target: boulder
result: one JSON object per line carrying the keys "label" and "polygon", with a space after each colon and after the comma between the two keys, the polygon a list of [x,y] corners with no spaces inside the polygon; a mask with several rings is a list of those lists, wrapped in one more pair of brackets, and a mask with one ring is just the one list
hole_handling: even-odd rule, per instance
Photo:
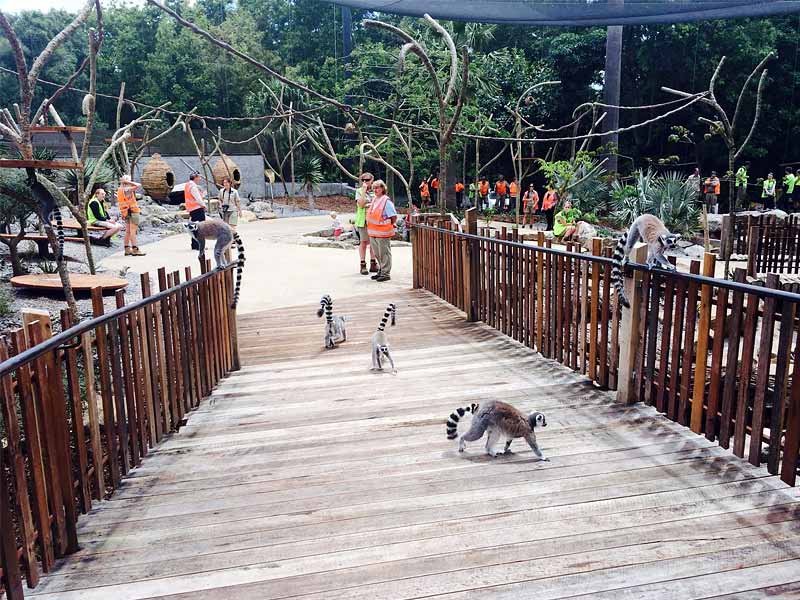
{"label": "boulder", "polygon": [[723,214],[708,214],[707,216],[709,231],[711,233],[718,233],[721,231]]}
{"label": "boulder", "polygon": [[252,202],[249,206],[249,210],[255,214],[258,219],[265,220],[277,218],[277,215],[274,213],[270,204],[266,202],[262,201]]}
{"label": "boulder", "polygon": [[258,219],[257,215],[251,210],[243,209],[240,218],[240,222],[244,223],[248,223],[254,221]]}
{"label": "boulder", "polygon": [[305,234],[304,235],[308,237],[312,237],[331,238],[334,236],[334,228],[326,228],[318,231]]}
{"label": "boulder", "polygon": [[574,236],[583,247],[590,249],[592,244],[592,238],[597,237],[598,233],[597,228],[588,223],[582,221],[577,224],[576,232]]}
{"label": "boulder", "polygon": [[325,239],[313,239],[306,241],[306,245],[310,247],[321,248],[330,248],[346,250],[352,250],[356,244],[351,241],[341,241]]}
{"label": "boulder", "polygon": [[702,259],[705,253],[705,248],[701,245],[693,245],[684,249],[685,254],[692,258]]}

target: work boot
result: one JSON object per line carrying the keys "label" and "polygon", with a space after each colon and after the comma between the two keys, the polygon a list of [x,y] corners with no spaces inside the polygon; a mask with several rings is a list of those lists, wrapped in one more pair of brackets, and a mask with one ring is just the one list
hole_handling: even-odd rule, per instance
{"label": "work boot", "polygon": [[381,277],[381,273],[379,272],[372,276],[371,277],[372,280],[377,280]]}
{"label": "work boot", "polygon": [[375,259],[371,259],[370,264],[369,272],[373,273],[377,273],[379,271],[377,262]]}
{"label": "work boot", "polygon": [[132,248],[126,246],[124,252],[125,256],[128,256],[133,254],[133,252]]}
{"label": "work boot", "polygon": [[147,254],[142,252],[141,252],[138,247],[139,246],[133,246],[131,250],[131,255],[136,256],[144,256]]}
{"label": "work boot", "polygon": [[360,264],[360,274],[364,275],[368,275],[370,273],[369,272],[366,266],[366,261],[361,261]]}
{"label": "work boot", "polygon": [[387,274],[380,274],[376,279],[377,282],[383,282],[388,281],[390,280],[390,276]]}

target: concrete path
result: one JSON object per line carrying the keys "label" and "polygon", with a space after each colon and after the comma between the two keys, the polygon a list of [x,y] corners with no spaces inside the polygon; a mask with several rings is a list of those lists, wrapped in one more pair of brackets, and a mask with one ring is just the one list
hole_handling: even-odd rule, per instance
{"label": "concrete path", "polygon": [[[326,215],[316,216],[280,219],[243,224],[237,229],[244,243],[247,261],[244,269],[239,314],[280,307],[316,303],[323,294],[330,294],[334,299],[359,295],[368,295],[377,290],[386,291],[408,290],[411,286],[411,247],[393,247],[393,262],[392,281],[379,284],[358,273],[359,262],[356,248],[351,251],[327,248],[311,248],[305,245],[305,234],[327,227],[331,219]],[[102,269],[118,271],[127,265],[133,273],[154,272],[160,267],[167,267],[168,271],[191,266],[194,271],[198,270],[197,254],[189,249],[189,235],[175,235],[140,248],[148,254],[143,257],[127,257],[120,253],[108,257],[99,263]],[[346,223],[353,215],[340,215],[341,222]],[[207,251],[207,257],[212,258],[214,253]]]}

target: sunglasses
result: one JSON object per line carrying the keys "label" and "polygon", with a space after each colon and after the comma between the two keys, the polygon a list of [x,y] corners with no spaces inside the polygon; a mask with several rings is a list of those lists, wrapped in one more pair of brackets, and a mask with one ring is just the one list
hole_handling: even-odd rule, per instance
{"label": "sunglasses", "polygon": [[362,182],[370,182],[373,180],[369,179],[361,179]]}

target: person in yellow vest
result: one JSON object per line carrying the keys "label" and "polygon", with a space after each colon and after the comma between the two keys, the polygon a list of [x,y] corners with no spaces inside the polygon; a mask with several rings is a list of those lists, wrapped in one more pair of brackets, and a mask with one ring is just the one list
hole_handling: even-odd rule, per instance
{"label": "person in yellow vest", "polygon": [[421,203],[424,208],[430,205],[430,191],[427,180],[423,180],[419,187],[421,198]]}
{"label": "person in yellow vest", "polygon": [[463,183],[459,179],[456,183],[454,187],[456,200],[456,206],[457,210],[461,210],[463,202],[463,195],[465,187]]}
{"label": "person in yellow vest", "polygon": [[109,215],[105,206],[106,192],[104,188],[99,188],[89,200],[86,206],[86,212],[87,222],[89,226],[102,227],[106,229],[106,231],[101,238],[106,239],[120,232],[125,228],[122,225],[114,221]]}
{"label": "person in yellow vest", "polygon": [[[363,172],[360,177],[361,186],[356,190],[356,214],[354,223],[359,239],[360,274],[367,275],[371,272],[377,273],[378,269],[376,258],[371,246],[367,226],[367,212],[369,205],[373,198],[372,186],[374,178],[372,174],[368,172]],[[366,261],[366,255],[367,247],[370,247],[370,266],[367,270]]]}
{"label": "person in yellow vest", "polygon": [[373,184],[373,189],[375,196],[367,211],[367,225],[371,245],[378,262],[378,273],[371,278],[380,282],[389,281],[392,266],[391,243],[396,231],[395,226],[398,216],[393,202],[386,194],[386,184],[381,180],[376,180]]}
{"label": "person in yellow vest", "polygon": [[140,209],[135,195],[135,191],[141,184],[132,181],[130,175],[124,175],[120,177],[120,184],[117,191],[117,200],[118,208],[122,217],[126,223],[126,231],[124,239],[125,251],[125,255],[134,256],[144,256],[145,254],[140,251],[137,245],[137,233],[140,220]]}
{"label": "person in yellow vest", "polygon": [[509,185],[509,212],[515,212],[516,210],[517,201],[519,200],[519,186],[516,177],[512,177],[512,179]]}
{"label": "person in yellow vest", "polygon": [[[188,211],[190,220],[199,222],[205,220],[206,204],[204,200],[202,191],[197,182],[200,177],[200,173],[194,172],[190,174],[188,182],[184,185],[184,197],[185,209]],[[199,244],[192,235],[191,242],[191,248],[194,250],[199,250]]]}

